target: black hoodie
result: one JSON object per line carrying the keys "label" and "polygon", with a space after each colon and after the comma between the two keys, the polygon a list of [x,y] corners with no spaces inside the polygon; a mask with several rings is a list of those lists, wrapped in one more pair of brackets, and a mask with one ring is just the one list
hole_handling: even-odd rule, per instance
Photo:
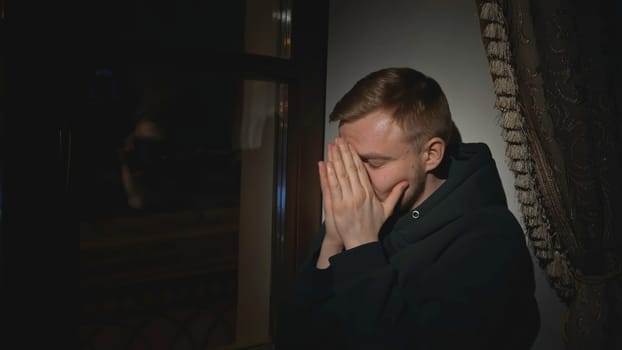
{"label": "black hoodie", "polygon": [[277,350],[290,349],[530,349],[541,325],[534,295],[534,279],[532,263],[521,227],[507,207],[506,199],[494,161],[487,146],[481,143],[458,145],[448,153],[448,179],[418,207],[388,219],[380,233],[380,242],[369,243],[340,253],[330,258],[330,267],[322,271],[315,267],[324,233],[320,232],[312,245],[312,252],[302,267],[290,300],[284,307],[278,335],[275,340]]}

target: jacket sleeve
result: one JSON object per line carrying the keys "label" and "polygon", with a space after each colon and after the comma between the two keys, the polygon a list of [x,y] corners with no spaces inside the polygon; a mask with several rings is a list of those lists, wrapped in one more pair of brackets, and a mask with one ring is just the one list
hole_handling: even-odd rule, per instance
{"label": "jacket sleeve", "polygon": [[298,272],[294,282],[279,310],[279,318],[275,343],[275,350],[282,350],[294,349],[298,350],[337,349],[345,349],[345,345],[340,341],[344,337],[339,332],[339,327],[335,324],[336,320],[327,314],[327,310],[331,309],[331,305],[339,299],[334,298],[333,277],[332,268],[319,270],[315,267],[319,254],[320,247],[324,236],[324,228],[323,226],[311,244],[310,253]]}

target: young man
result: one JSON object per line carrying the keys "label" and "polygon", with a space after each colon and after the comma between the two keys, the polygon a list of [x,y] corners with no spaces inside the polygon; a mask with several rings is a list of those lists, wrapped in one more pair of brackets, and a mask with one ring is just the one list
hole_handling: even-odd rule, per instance
{"label": "young man", "polygon": [[466,144],[456,141],[447,100],[436,81],[415,70],[406,68],[390,68],[374,72],[360,80],[336,105],[330,116],[331,121],[339,121],[339,136],[328,148],[328,159],[318,163],[324,202],[325,222],[299,275],[292,298],[284,309],[280,336],[275,340],[279,349],[530,349],[539,329],[539,314],[534,295],[533,267],[521,227],[509,210],[495,163],[487,146],[481,143]]}

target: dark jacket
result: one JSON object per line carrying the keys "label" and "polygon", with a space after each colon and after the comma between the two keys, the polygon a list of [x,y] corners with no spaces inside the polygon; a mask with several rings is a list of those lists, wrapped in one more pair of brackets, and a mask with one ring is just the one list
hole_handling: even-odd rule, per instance
{"label": "dark jacket", "polygon": [[312,252],[300,271],[290,301],[284,306],[278,334],[275,341],[277,350],[290,349],[530,349],[541,325],[534,295],[534,280],[533,267],[521,227],[509,210],[494,160],[485,144],[458,144],[449,154],[447,181],[420,205],[411,211],[389,218],[381,230],[380,242],[369,243],[343,252],[330,258],[330,268],[318,271],[315,266],[324,232],[320,232],[312,247]]}

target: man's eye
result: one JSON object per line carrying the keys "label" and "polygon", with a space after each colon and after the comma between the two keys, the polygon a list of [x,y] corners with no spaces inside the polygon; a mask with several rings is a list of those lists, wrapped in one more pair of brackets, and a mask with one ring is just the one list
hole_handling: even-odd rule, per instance
{"label": "man's eye", "polygon": [[367,164],[370,168],[375,169],[382,167],[384,164],[384,162],[371,160],[372,161],[366,161]]}

